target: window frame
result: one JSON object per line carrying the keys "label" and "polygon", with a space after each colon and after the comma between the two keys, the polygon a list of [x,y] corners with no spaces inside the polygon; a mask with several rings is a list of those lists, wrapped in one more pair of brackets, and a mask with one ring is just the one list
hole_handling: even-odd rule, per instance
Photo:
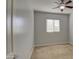
{"label": "window frame", "polygon": [[[57,19],[46,19],[46,32],[51,33],[51,32],[60,32],[60,20]],[[57,20],[59,23],[58,25],[56,25]],[[58,26],[58,29],[56,30],[56,27]],[[50,21],[50,23],[48,21]],[[52,22],[52,24],[50,24]],[[51,27],[51,26],[53,26],[53,27]],[[53,24],[53,25],[52,25]],[[49,27],[50,26],[50,27]],[[50,27],[51,27],[51,28]],[[53,28],[53,29],[52,28]]]}

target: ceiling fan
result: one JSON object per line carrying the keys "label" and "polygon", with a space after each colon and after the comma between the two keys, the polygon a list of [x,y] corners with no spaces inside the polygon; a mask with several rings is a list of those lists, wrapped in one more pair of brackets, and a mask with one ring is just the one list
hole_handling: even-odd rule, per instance
{"label": "ceiling fan", "polygon": [[66,2],[64,1],[66,0],[59,0],[61,1],[57,0],[58,1],[53,3],[55,3],[59,6],[52,8],[53,9],[60,8],[61,12],[62,10],[63,12],[64,8],[68,8],[72,9],[73,7],[74,6],[69,6],[67,5],[73,2],[70,0]]}

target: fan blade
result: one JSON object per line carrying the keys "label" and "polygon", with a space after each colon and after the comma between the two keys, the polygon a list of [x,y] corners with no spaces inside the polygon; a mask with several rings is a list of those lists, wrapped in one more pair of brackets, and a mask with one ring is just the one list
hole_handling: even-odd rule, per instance
{"label": "fan blade", "polygon": [[59,8],[61,6],[56,6],[58,7],[51,8],[54,9]]}
{"label": "fan blade", "polygon": [[61,0],[61,3],[64,3],[64,0]]}
{"label": "fan blade", "polygon": [[53,2],[59,5],[61,3],[55,2]]}
{"label": "fan blade", "polygon": [[69,1],[64,4],[68,4],[72,2],[71,0],[69,0]]}
{"label": "fan blade", "polygon": [[62,0],[58,0],[56,1],[60,3],[61,1]]}
{"label": "fan blade", "polygon": [[64,6],[68,8],[73,8],[73,6]]}

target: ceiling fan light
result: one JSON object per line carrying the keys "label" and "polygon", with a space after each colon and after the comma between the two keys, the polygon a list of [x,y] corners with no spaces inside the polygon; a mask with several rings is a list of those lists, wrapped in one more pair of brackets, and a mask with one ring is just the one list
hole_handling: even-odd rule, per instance
{"label": "ceiling fan light", "polygon": [[66,7],[64,6],[60,6],[60,9],[64,9]]}

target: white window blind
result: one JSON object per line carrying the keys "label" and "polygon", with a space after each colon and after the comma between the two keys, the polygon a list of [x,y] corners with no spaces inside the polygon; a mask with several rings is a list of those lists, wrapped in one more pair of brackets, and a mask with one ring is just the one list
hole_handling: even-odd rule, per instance
{"label": "white window blind", "polygon": [[59,32],[60,30],[60,20],[47,19],[46,22],[46,26],[47,24],[46,28],[46,32]]}

